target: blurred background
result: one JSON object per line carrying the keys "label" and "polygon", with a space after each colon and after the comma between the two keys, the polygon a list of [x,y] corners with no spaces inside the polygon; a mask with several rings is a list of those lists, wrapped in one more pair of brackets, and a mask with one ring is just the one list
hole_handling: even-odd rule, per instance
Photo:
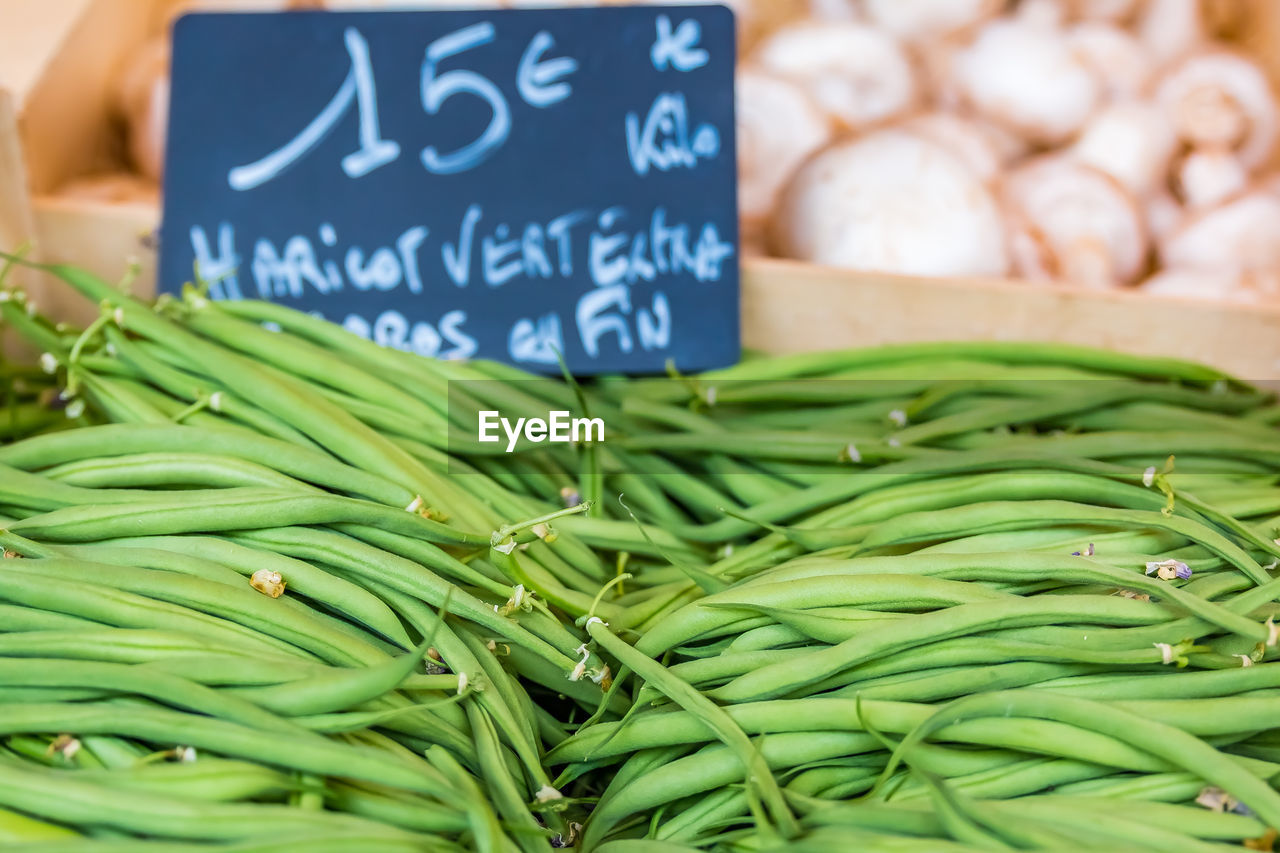
{"label": "blurred background", "polygon": [[[738,79],[740,200],[745,252],[858,271],[932,277],[1013,279],[1037,285],[1280,306],[1280,171],[1276,157],[1280,115],[1275,79],[1280,70],[1280,1],[1257,0],[732,0],[739,19],[741,55]],[[168,27],[175,16],[192,10],[405,8],[554,5],[547,2],[450,3],[362,0],[5,0],[0,6],[0,81],[12,91],[32,220],[46,255],[88,264],[147,250],[144,236],[157,219],[168,96]]]}

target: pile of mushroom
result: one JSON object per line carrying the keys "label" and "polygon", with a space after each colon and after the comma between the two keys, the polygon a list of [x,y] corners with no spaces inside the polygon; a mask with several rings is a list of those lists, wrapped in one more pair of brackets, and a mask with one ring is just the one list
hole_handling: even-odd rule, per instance
{"label": "pile of mushroom", "polygon": [[768,33],[746,54],[739,77],[741,210],[750,250],[858,270],[910,275],[1007,277],[1099,289],[1135,286],[1154,293],[1253,301],[1280,298],[1280,174],[1274,171],[1280,107],[1265,73],[1252,59],[1211,38],[1200,0],[810,0],[809,13]]}

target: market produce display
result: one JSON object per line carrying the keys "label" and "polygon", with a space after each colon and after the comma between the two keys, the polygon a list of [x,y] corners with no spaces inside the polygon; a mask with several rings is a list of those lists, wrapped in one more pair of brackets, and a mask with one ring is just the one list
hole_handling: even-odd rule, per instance
{"label": "market produce display", "polygon": [[[1280,407],[1272,394],[1195,364],[1059,346],[1018,343],[927,344],[760,359],[699,376],[564,383],[496,364],[431,361],[378,347],[324,321],[268,302],[211,302],[197,289],[147,305],[74,268],[49,269],[103,310],[84,330],[51,324],[20,291],[1,291],[2,322],[39,351],[39,369],[6,366],[0,505],[0,846],[13,851],[582,850],[1273,850],[1280,821],[1280,486]],[[589,413],[609,425],[603,444],[487,446],[467,431],[479,409],[533,417],[551,407]]]}
{"label": "market produce display", "polygon": [[1204,5],[1196,0],[901,2],[824,3],[808,20],[782,25],[747,53],[739,83],[743,221],[765,252],[851,269],[916,275],[1006,277],[1103,289],[1137,285],[1150,293],[1265,302],[1280,299],[1280,202],[1272,166],[1280,124],[1280,103],[1259,62],[1211,36]]}

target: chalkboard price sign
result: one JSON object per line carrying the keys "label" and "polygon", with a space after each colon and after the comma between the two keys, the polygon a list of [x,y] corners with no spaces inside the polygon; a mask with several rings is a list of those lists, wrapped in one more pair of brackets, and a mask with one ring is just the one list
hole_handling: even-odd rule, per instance
{"label": "chalkboard price sign", "polygon": [[733,107],[734,24],[727,7],[678,5],[517,10],[186,15],[175,26],[161,259],[162,290],[173,292],[197,275],[215,299],[265,298],[319,314],[381,344],[440,358],[494,358],[540,372],[557,372],[559,352],[576,374],[660,372],[669,361],[686,372],[731,364],[738,359],[738,246]]}

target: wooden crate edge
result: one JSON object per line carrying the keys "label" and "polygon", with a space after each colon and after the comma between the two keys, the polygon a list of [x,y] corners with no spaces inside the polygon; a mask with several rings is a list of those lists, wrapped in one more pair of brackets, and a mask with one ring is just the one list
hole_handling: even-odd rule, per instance
{"label": "wooden crate edge", "polygon": [[749,258],[742,267],[743,346],[774,353],[808,351],[899,342],[961,340],[1039,340],[1105,347],[1136,354],[1180,357],[1209,364],[1253,381],[1280,379],[1280,308],[1154,297],[1132,292],[1098,292],[1009,281],[915,278],[838,270],[782,260]]}

